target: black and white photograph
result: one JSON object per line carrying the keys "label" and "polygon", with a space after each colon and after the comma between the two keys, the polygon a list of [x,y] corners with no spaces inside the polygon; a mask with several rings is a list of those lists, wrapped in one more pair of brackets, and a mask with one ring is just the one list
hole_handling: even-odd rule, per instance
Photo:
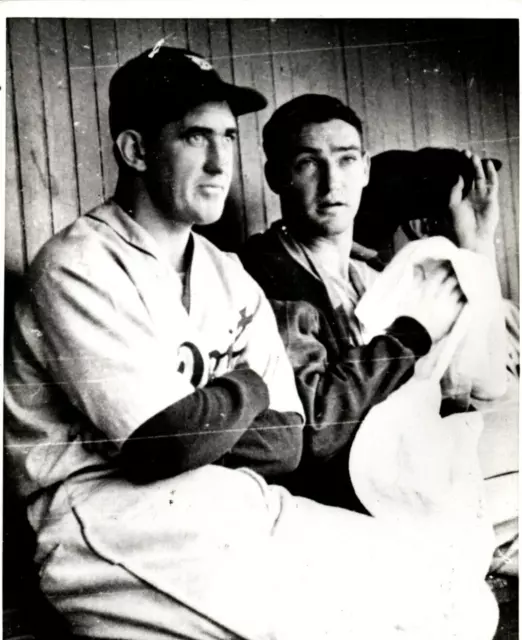
{"label": "black and white photograph", "polygon": [[141,16],[59,17],[63,11],[38,17],[15,12],[4,18],[4,196],[3,640],[518,640],[519,294],[519,19],[514,14],[501,17],[216,17]]}

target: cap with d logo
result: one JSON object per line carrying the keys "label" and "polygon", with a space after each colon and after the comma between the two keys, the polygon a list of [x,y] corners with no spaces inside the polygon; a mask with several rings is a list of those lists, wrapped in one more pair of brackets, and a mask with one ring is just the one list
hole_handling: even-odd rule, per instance
{"label": "cap with d logo", "polygon": [[260,110],[266,106],[267,102],[263,95],[251,88],[238,86],[225,82],[206,59],[196,53],[186,49],[159,46],[148,50],[127,62],[116,71],[110,82],[109,93],[110,102],[109,119],[111,134],[114,139],[124,129],[141,130],[146,127],[162,125],[181,118],[191,109],[205,102],[216,101],[227,102],[232,112],[236,116]]}

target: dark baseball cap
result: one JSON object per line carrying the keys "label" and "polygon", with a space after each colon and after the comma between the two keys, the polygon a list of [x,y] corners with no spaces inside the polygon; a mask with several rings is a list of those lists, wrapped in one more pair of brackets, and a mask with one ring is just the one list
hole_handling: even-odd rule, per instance
{"label": "dark baseball cap", "polygon": [[109,86],[109,122],[111,134],[114,140],[124,129],[135,129],[139,131],[162,126],[168,122],[180,119],[190,110],[205,102],[214,101],[224,101],[228,103],[233,114],[237,116],[263,109],[267,104],[265,97],[257,91],[247,87],[237,86],[224,81],[205,58],[187,49],[160,46],[148,50],[127,62],[114,73]]}

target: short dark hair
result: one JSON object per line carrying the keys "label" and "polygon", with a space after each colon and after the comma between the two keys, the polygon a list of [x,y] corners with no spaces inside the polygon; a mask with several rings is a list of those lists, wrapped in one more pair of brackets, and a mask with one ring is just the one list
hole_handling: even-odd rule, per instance
{"label": "short dark hair", "polygon": [[299,134],[303,127],[312,123],[323,123],[335,119],[343,120],[354,127],[358,132],[363,144],[363,126],[361,120],[354,110],[335,97],[324,94],[315,94],[309,93],[297,97],[285,103],[276,110],[263,128],[263,147],[267,161],[281,160],[284,156],[285,146],[291,142],[292,138]]}

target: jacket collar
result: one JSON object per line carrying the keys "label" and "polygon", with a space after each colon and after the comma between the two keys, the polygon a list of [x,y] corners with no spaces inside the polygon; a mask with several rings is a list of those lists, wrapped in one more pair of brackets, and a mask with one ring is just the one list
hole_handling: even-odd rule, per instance
{"label": "jacket collar", "polygon": [[126,242],[131,245],[161,260],[161,252],[157,243],[147,230],[139,224],[127,213],[111,198],[105,204],[94,209],[85,215],[106,224]]}

